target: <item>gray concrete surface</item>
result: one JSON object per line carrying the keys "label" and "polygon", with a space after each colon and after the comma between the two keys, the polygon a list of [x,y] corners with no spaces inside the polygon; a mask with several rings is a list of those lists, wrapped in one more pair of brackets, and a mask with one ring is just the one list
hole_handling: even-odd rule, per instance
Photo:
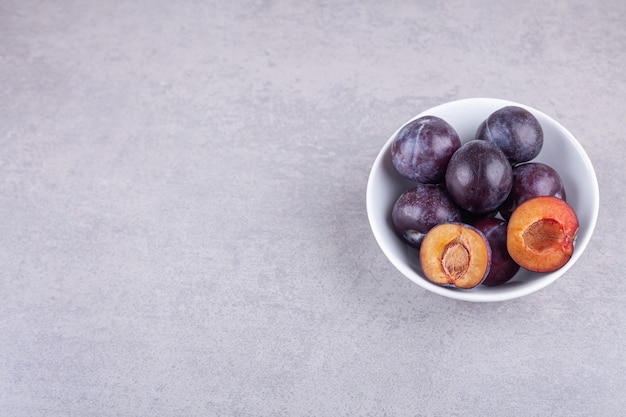
{"label": "gray concrete surface", "polygon": [[[592,5],[582,1],[364,1],[69,1],[3,0],[0,9],[0,416],[621,416],[626,408],[626,279],[622,244],[626,228],[623,179],[626,100],[626,3],[615,0]],[[370,231],[365,210],[365,189],[369,170],[380,147],[403,122],[432,105],[466,97],[498,97],[528,104],[560,120],[580,141],[596,167],[601,193],[600,215],[594,237],[580,261],[556,284],[522,299],[492,305],[458,302],[425,292],[398,273],[380,251]]]}

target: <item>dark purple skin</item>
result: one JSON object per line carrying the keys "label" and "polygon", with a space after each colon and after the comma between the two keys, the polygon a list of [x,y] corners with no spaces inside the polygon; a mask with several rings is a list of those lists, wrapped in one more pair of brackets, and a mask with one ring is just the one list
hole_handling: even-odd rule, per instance
{"label": "dark purple skin", "polygon": [[460,211],[442,186],[429,184],[420,184],[404,192],[395,203],[392,210],[392,220],[396,233],[407,243],[413,247],[419,248],[426,233],[436,225],[447,222],[458,222],[462,219]]}
{"label": "dark purple skin", "polygon": [[564,185],[558,173],[551,167],[543,163],[537,162],[531,162],[513,167],[513,183],[511,192],[500,208],[500,212],[503,218],[508,220],[516,208],[524,202],[532,198],[540,196],[553,196],[561,199],[565,201],[566,197]]}
{"label": "dark purple skin", "polygon": [[494,286],[500,285],[508,281],[519,271],[520,267],[511,257],[508,252],[506,243],[508,223],[502,219],[496,218],[483,218],[472,225],[484,234],[491,248],[491,265],[489,273],[481,285]]}
{"label": "dark purple skin", "polygon": [[475,214],[463,209],[461,209],[462,222],[468,224],[472,224],[484,218],[494,217],[498,215],[498,210],[495,210],[487,213],[481,214]]}
{"label": "dark purple skin", "polygon": [[435,116],[424,116],[410,122],[401,129],[393,140],[391,147],[392,162],[399,174],[408,179],[422,183],[435,184],[443,181],[447,165],[452,155],[461,145],[459,136],[452,126],[442,119]]}
{"label": "dark purple skin", "polygon": [[491,143],[483,140],[472,140],[462,145],[450,160],[446,172],[445,181],[448,192],[457,205],[473,214],[487,214],[497,209],[505,200],[509,194],[512,184],[512,170],[511,166],[501,150]]}
{"label": "dark purple skin", "polygon": [[500,109],[491,114],[478,128],[475,137],[476,139],[489,141],[501,149],[512,165],[529,161],[536,157],[541,151],[543,144],[543,131],[541,125],[534,115],[527,110],[517,106],[508,106]]}

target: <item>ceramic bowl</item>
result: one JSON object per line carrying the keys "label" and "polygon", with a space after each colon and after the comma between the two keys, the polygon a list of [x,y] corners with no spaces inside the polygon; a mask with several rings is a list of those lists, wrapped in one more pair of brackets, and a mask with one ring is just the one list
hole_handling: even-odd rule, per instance
{"label": "ceramic bowl", "polygon": [[461,300],[479,302],[503,301],[518,298],[535,292],[551,284],[564,275],[579,259],[589,242],[596,224],[599,208],[599,191],[596,175],[590,159],[574,136],[556,120],[536,109],[516,102],[490,98],[471,98],[446,103],[426,110],[407,122],[426,115],[440,116],[454,127],[463,143],[473,139],[480,123],[496,110],[508,105],[520,106],[532,112],[541,124],[544,134],[544,142],[541,152],[533,161],[546,163],[558,172],[564,184],[567,200],[578,216],[579,228],[572,257],[566,265],[556,271],[548,273],[537,273],[522,269],[507,283],[493,287],[481,285],[469,290],[439,286],[428,281],[421,270],[418,251],[405,244],[394,231],[391,220],[391,211],[394,203],[401,193],[415,184],[399,176],[392,163],[390,150],[392,141],[402,126],[387,140],[373,164],[367,186],[366,204],[370,225],[375,238],[386,257],[402,274],[422,288],[445,297]]}

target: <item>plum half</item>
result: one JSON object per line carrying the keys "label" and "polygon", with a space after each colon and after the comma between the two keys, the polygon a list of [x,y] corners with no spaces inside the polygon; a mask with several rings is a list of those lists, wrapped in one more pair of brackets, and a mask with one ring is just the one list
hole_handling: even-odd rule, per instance
{"label": "plum half", "polygon": [[469,289],[480,285],[489,273],[491,261],[491,248],[484,234],[472,226],[461,223],[445,223],[433,227],[426,235],[422,243],[420,254],[420,260],[423,272],[428,280],[438,285]]}
{"label": "plum half", "polygon": [[526,201],[515,210],[510,218],[507,233],[507,248],[510,255],[521,267],[536,272],[551,272],[559,269],[567,263],[573,254],[574,246],[574,241],[578,231],[579,223],[575,212],[571,206],[563,200],[552,196],[539,196]]}

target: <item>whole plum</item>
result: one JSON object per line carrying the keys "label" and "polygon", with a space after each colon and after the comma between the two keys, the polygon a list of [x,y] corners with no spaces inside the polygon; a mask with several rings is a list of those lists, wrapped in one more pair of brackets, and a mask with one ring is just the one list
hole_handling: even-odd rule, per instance
{"label": "whole plum", "polygon": [[459,136],[452,126],[442,119],[435,116],[423,116],[408,123],[398,132],[391,145],[392,162],[398,173],[405,178],[422,183],[434,184],[439,183],[443,180],[448,162],[453,154],[461,145]]}
{"label": "whole plum", "polygon": [[477,130],[475,138],[488,141],[500,148],[512,165],[523,162],[529,161],[536,157],[541,151],[543,144],[543,131],[539,122],[533,114],[526,109],[516,106],[506,106],[494,112],[484,121],[481,124]]}
{"label": "whole plum", "polygon": [[483,218],[472,225],[483,233],[490,244],[492,253],[491,262],[489,273],[482,283],[483,285],[492,286],[500,285],[508,281],[519,271],[520,267],[513,259],[508,252],[507,247],[507,231],[508,223],[502,219],[496,218]]}
{"label": "whole plum", "polygon": [[441,223],[452,222],[459,222],[461,218],[460,210],[455,204],[442,186],[430,184],[419,184],[403,192],[392,207],[392,222],[396,232],[405,242],[418,249],[426,233],[435,226]]}
{"label": "whole plum", "polygon": [[453,200],[462,208],[474,214],[485,214],[496,210],[505,200],[509,194],[512,184],[512,168],[506,157],[498,147],[489,142],[481,140],[474,140],[464,143],[451,158],[446,171],[445,182],[448,191]]}
{"label": "whole plum", "polygon": [[565,188],[559,174],[551,166],[538,162],[531,162],[519,165],[513,168],[513,184],[510,194],[500,208],[500,212],[503,218],[509,219],[515,209],[524,202],[532,198],[540,196],[553,196],[561,199],[566,200]]}

